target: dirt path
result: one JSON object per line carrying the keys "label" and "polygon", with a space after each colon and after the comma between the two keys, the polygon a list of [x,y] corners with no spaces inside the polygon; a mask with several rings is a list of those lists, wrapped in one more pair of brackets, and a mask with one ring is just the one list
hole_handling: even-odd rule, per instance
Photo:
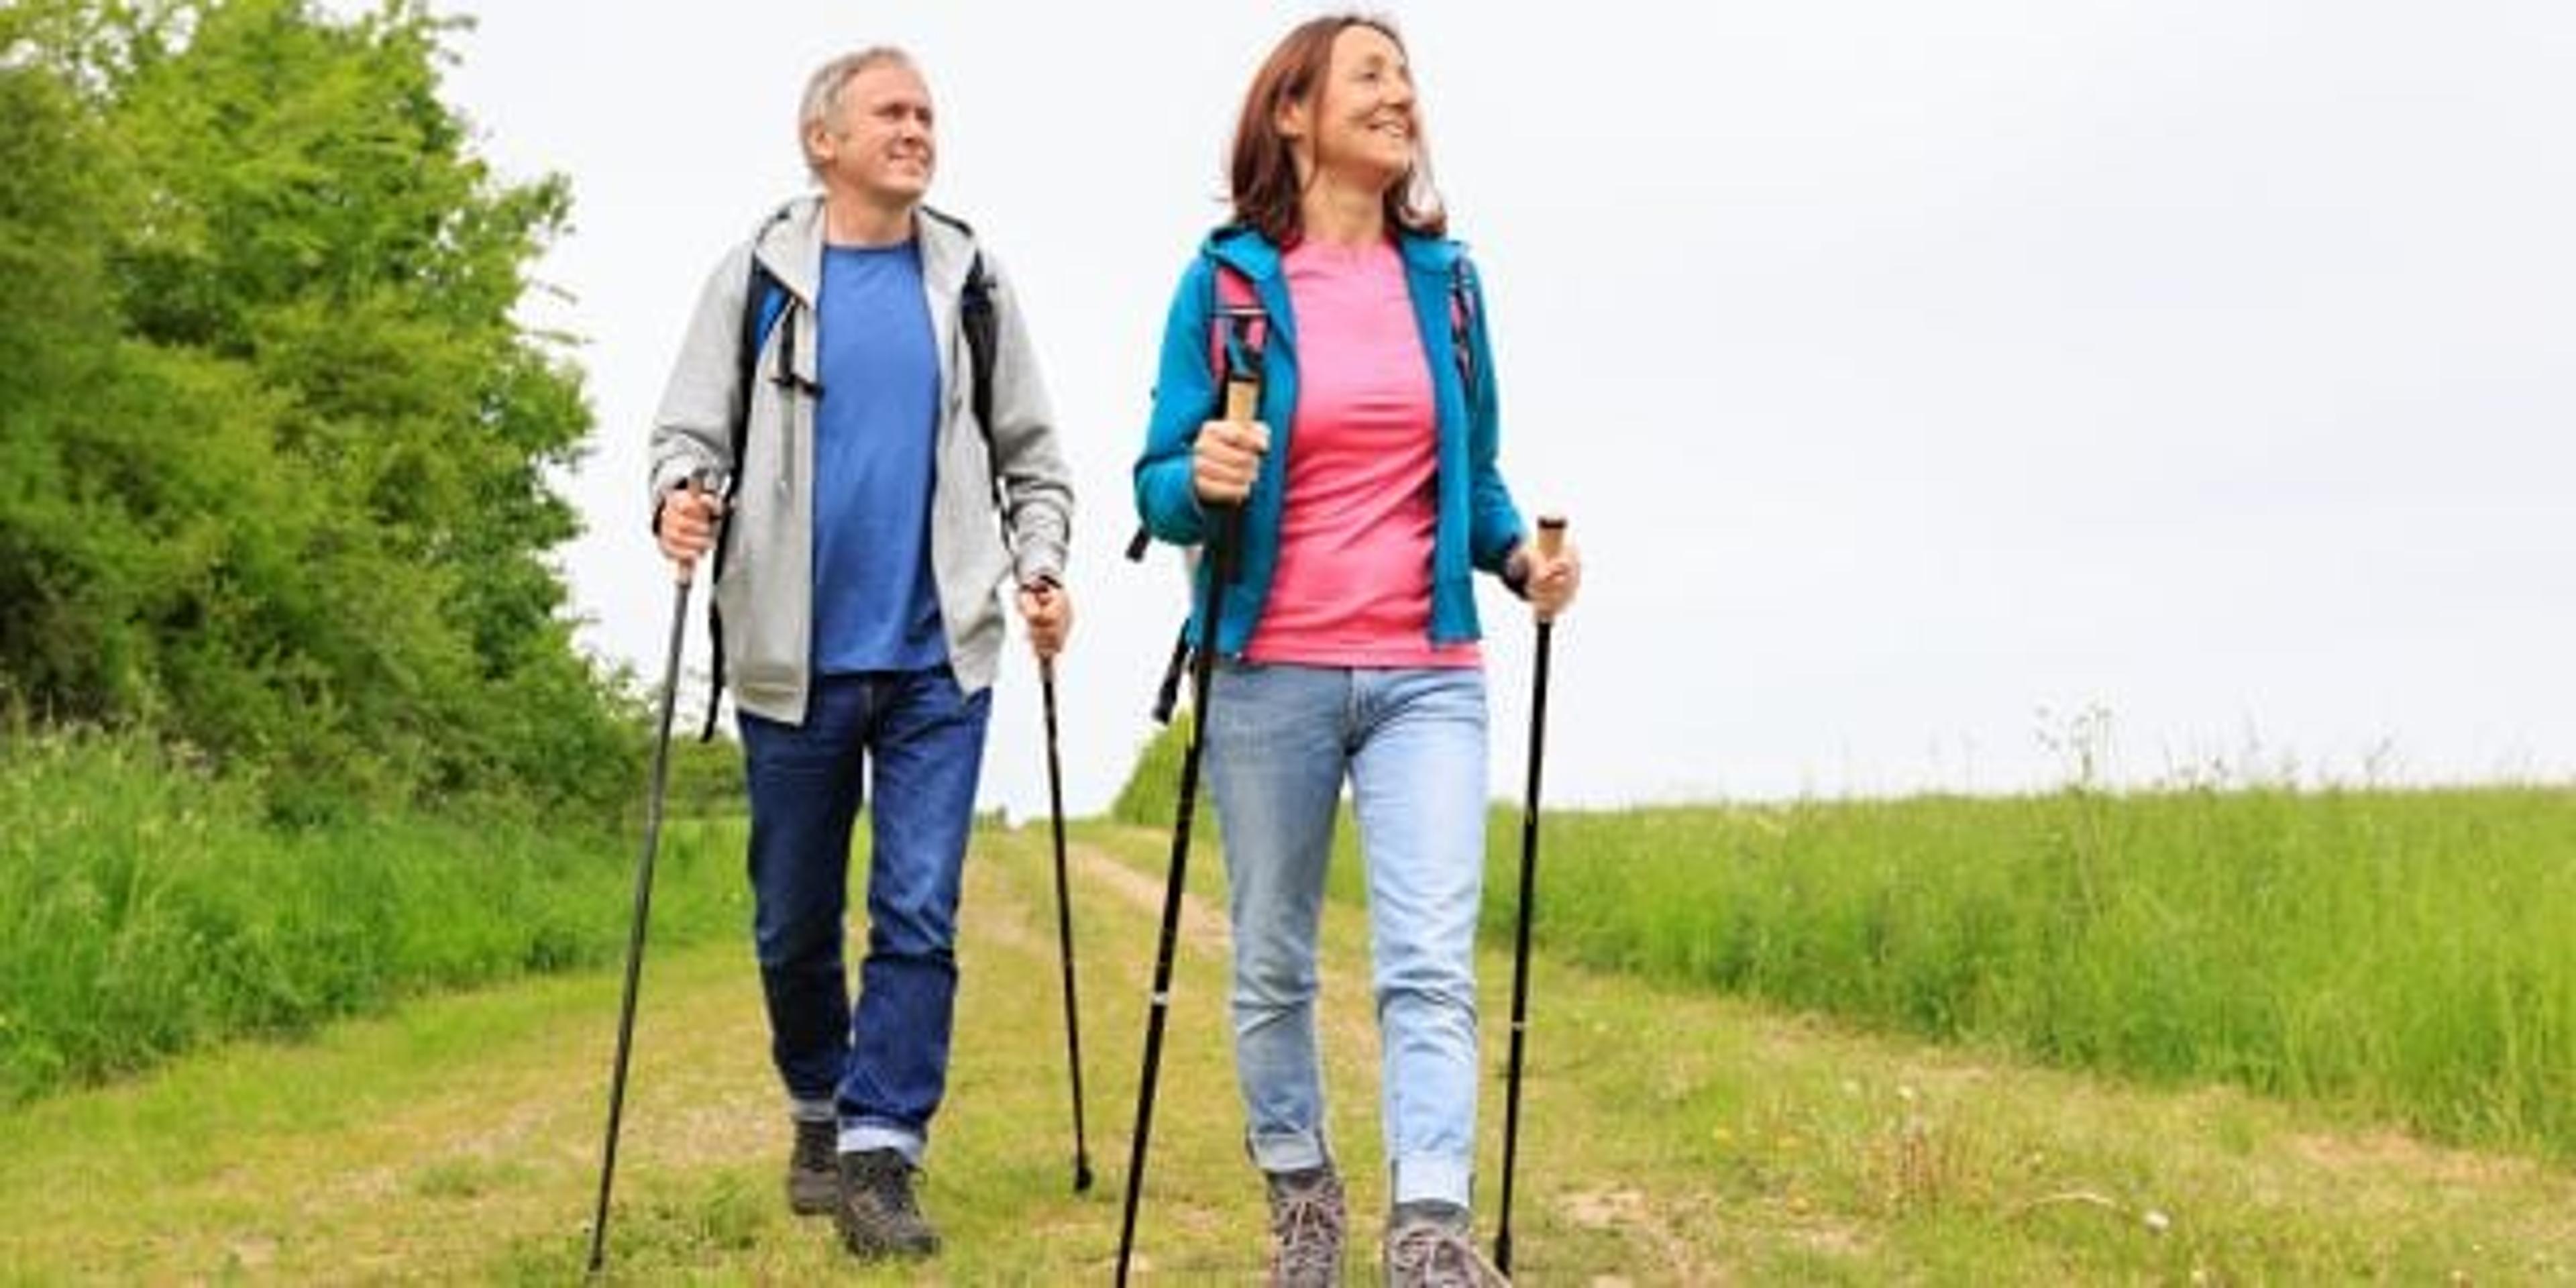
{"label": "dirt path", "polygon": [[[1165,892],[1164,881],[1122,864],[1094,846],[1069,843],[1067,850],[1069,863],[1082,880],[1099,886],[1131,907],[1153,918],[1157,933]],[[1210,904],[1203,895],[1184,890],[1180,935],[1192,951],[1220,957],[1231,951],[1226,913]]]}

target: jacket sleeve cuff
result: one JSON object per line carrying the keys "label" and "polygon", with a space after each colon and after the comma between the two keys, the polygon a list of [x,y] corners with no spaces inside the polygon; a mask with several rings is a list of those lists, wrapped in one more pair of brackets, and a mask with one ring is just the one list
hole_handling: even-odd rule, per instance
{"label": "jacket sleeve cuff", "polygon": [[1524,601],[1528,600],[1528,563],[1515,557],[1521,553],[1522,542],[1517,539],[1505,550],[1498,573],[1501,583],[1516,597]]}
{"label": "jacket sleeve cuff", "polygon": [[655,468],[650,485],[649,503],[650,513],[648,524],[657,537],[663,499],[668,493],[685,485],[694,478],[706,477],[709,472],[706,464],[683,455],[666,460]]}
{"label": "jacket sleeve cuff", "polygon": [[1018,584],[1022,586],[1041,581],[1063,585],[1067,549],[1058,541],[1024,538],[1018,543],[1014,572]]}

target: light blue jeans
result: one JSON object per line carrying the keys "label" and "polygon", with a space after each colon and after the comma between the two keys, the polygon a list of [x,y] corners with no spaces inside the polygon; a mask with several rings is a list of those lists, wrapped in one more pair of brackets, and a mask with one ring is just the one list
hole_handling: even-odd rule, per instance
{"label": "light blue jeans", "polygon": [[1477,1103],[1477,1009],[1473,951],[1482,884],[1487,783],[1487,711],[1484,675],[1476,668],[1368,669],[1230,663],[1219,668],[1209,709],[1205,756],[1224,838],[1235,958],[1232,1009],[1238,1078],[1247,1113],[1249,1153],[1264,1172],[1301,1170],[1329,1162],[1315,1020],[1317,933],[1341,787],[1348,779],[1365,858],[1375,994],[1382,1045],[1382,1118],[1395,1202],[1470,1203]]}

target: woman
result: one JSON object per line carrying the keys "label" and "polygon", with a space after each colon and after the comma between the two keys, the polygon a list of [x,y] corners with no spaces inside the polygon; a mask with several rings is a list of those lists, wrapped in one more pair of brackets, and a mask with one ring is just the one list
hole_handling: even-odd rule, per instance
{"label": "woman", "polygon": [[[1473,942],[1481,893],[1488,720],[1471,573],[1494,572],[1545,616],[1566,608],[1579,581],[1572,547],[1550,560],[1535,549],[1497,469],[1496,407],[1481,297],[1432,187],[1405,50],[1390,24],[1347,15],[1310,21],[1286,36],[1258,72],[1243,104],[1230,161],[1235,223],[1214,233],[1184,275],[1164,335],[1152,421],[1135,476],[1139,512],[1157,538],[1186,545],[1211,539],[1226,508],[1240,508],[1239,577],[1223,597],[1205,751],[1225,843],[1235,947],[1232,1019],[1249,1150],[1270,1191],[1275,1283],[1336,1283],[1345,1227],[1342,1189],[1326,1139],[1315,1038],[1316,938],[1338,796],[1348,778],[1366,859],[1375,989],[1383,1040],[1382,1109],[1392,1194],[1383,1255],[1394,1283],[1499,1281],[1468,1233],[1478,1073]],[[1216,420],[1225,343],[1248,338],[1220,318],[1257,309],[1262,392],[1256,421]]]}

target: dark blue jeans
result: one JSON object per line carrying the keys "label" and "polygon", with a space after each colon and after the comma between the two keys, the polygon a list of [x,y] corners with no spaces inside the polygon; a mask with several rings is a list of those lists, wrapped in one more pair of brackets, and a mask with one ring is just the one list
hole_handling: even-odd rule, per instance
{"label": "dark blue jeans", "polygon": [[[966,696],[945,665],[931,670],[816,677],[802,727],[744,714],[740,719],[752,819],[749,868],[755,899],[754,931],[777,1067],[793,1102],[836,1102],[844,1149],[897,1147],[917,1163],[946,1082],[957,976],[954,948],[963,863],[989,717],[990,690]],[[844,943],[852,833],[858,810],[873,795],[866,900],[869,938],[854,1012],[849,1002]]]}

